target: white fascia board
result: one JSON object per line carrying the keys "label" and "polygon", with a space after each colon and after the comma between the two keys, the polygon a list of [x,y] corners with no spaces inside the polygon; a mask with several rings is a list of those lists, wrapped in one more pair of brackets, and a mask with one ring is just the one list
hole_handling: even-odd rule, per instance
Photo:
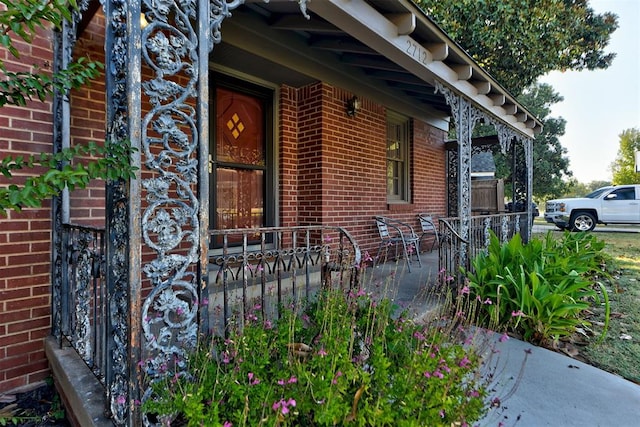
{"label": "white fascia board", "polygon": [[518,122],[514,117],[507,115],[502,107],[494,105],[493,101],[486,95],[479,93],[477,88],[467,81],[459,79],[460,75],[443,62],[434,60],[432,54],[427,47],[421,45],[409,35],[399,34],[396,25],[363,0],[322,0],[312,1],[307,4],[312,11],[368,46],[374,49],[427,83],[433,85],[435,78],[445,83],[495,116],[526,135],[534,137],[533,129],[526,127],[524,123]]}
{"label": "white fascia board", "polygon": [[284,32],[271,29],[253,15],[236,10],[232,18],[224,21],[223,28],[223,40],[227,43],[252,53],[296,70],[320,81],[324,81],[336,86],[353,92],[363,98],[369,98],[391,109],[425,122],[439,129],[448,130],[449,126],[449,118],[445,117],[442,113],[431,108],[418,108],[407,99],[380,85],[379,81],[372,79],[364,74],[356,74],[353,68],[338,63],[335,56],[327,52],[321,52],[310,49],[308,45]]}

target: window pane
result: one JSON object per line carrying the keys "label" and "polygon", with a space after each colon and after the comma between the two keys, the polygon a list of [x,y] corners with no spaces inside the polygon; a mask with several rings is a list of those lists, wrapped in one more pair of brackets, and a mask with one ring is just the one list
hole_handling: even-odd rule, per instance
{"label": "window pane", "polygon": [[217,168],[217,175],[216,202],[217,228],[222,229],[263,227],[263,200],[264,189],[263,170],[244,170],[224,168]]}
{"label": "window pane", "polygon": [[218,87],[217,91],[216,120],[217,125],[216,156],[218,162],[254,165],[265,165],[264,137],[263,133],[264,125],[264,114],[262,101],[258,98],[224,89]]}
{"label": "window pane", "polygon": [[386,155],[387,161],[387,197],[389,201],[408,201],[407,175],[408,145],[409,144],[408,137],[407,120],[391,119],[387,123],[387,151]]}

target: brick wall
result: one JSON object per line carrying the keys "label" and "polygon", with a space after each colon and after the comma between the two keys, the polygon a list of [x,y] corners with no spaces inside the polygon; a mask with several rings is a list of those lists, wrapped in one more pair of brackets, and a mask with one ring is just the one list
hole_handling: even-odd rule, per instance
{"label": "brick wall", "polygon": [[[0,392],[42,380],[49,374],[48,367],[43,348],[43,338],[50,333],[50,218],[49,203],[45,202],[42,208],[25,210],[21,213],[10,211],[5,218],[0,215]],[[25,107],[7,106],[0,108],[0,156],[26,156],[32,153],[51,152],[52,113],[50,102],[29,101]],[[8,69],[12,71],[29,71],[25,64],[39,65],[44,71],[49,68],[52,60],[49,37],[44,33],[35,38],[31,44],[19,43],[21,57],[17,61],[3,50],[2,54]],[[12,181],[0,176],[0,186],[6,186],[11,183],[20,183],[35,171],[18,171]]]}
{"label": "brick wall", "polygon": [[[91,141],[103,145],[105,138],[105,130],[106,116],[104,103],[105,97],[105,84],[104,73],[99,77],[86,86],[72,92],[70,106],[71,123],[70,128],[71,144],[85,144]],[[70,221],[75,224],[104,227],[105,203],[105,181],[93,180],[86,189],[70,192]],[[105,20],[101,9],[93,18],[76,43],[74,55],[84,55],[101,62],[105,62],[104,51]]]}
{"label": "brick wall", "polygon": [[280,91],[279,130],[279,173],[278,177],[279,181],[279,217],[281,226],[293,226],[297,225],[298,217],[298,111],[297,90],[291,87],[283,86]]}
{"label": "brick wall", "polygon": [[[46,201],[41,208],[8,213],[7,217],[0,217],[0,392],[40,381],[49,375],[48,363],[45,357],[43,339],[51,333],[50,303],[51,220],[50,202]],[[7,106],[0,108],[0,156],[52,153],[52,139],[53,119],[51,101],[29,101],[26,107]],[[105,141],[104,79],[102,75],[88,86],[73,92],[71,96],[71,144]],[[70,202],[72,223],[104,227],[104,182],[95,180],[87,189],[71,192]],[[24,64],[38,65],[44,70],[50,69],[52,61],[51,35],[43,32],[29,44],[20,43],[21,57],[16,61],[3,50],[2,54],[10,71],[26,71]],[[92,20],[89,26],[77,42],[74,56],[88,55],[94,60],[104,61],[104,18],[100,12]],[[42,169],[17,172],[12,182],[19,183],[27,176],[42,172]],[[0,185],[4,186],[10,183],[8,179],[0,176]]]}
{"label": "brick wall", "polygon": [[[354,94],[321,82],[297,90],[298,116],[297,152],[291,149],[293,133],[281,134],[280,167],[286,165],[286,170],[281,170],[283,180],[280,184],[283,204],[281,215],[286,219],[282,225],[294,224],[295,213],[287,208],[295,206],[288,195],[292,190],[290,179],[295,175],[297,154],[298,202],[298,224],[324,224],[344,227],[353,235],[364,251],[377,249],[379,238],[372,218],[376,215],[390,216],[418,226],[417,214],[423,212],[444,216],[446,209],[446,198],[444,132],[421,122],[414,122],[412,126],[413,138],[410,156],[412,201],[405,204],[388,204],[386,196],[386,109],[366,98],[361,98],[362,107],[355,117],[349,117],[345,112],[346,101]],[[287,98],[281,96],[281,111],[289,111],[294,103],[289,100],[292,88],[287,88]]]}

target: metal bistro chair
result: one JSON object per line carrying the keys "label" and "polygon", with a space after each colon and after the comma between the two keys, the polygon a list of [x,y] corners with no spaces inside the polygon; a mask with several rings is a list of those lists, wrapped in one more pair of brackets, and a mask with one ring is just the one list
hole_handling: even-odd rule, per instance
{"label": "metal bistro chair", "polygon": [[402,245],[403,255],[407,263],[408,271],[411,272],[411,255],[414,251],[420,267],[422,267],[419,248],[420,238],[414,231],[410,225],[394,219],[380,216],[374,217],[380,236],[381,240],[376,257],[378,261],[381,250],[385,248],[385,256],[387,255],[389,246],[395,246],[396,258],[398,254],[398,246]]}
{"label": "metal bistro chair", "polygon": [[436,244],[437,243],[439,248],[441,238],[440,233],[433,222],[433,218],[430,214],[418,214],[418,218],[421,226],[422,232],[420,236],[420,242],[426,236],[432,236],[433,238],[431,247],[429,251],[431,252]]}

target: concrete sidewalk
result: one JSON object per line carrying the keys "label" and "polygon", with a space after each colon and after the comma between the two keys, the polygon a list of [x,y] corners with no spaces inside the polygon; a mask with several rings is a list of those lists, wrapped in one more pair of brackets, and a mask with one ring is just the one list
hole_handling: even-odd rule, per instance
{"label": "concrete sidewalk", "polygon": [[492,334],[491,340],[499,352],[494,362],[496,373],[494,393],[499,402],[478,425],[483,426],[508,426],[531,427],[544,426],[575,427],[608,426],[623,427],[640,426],[640,386],[614,375],[561,354],[511,338],[504,342],[499,342],[499,335]]}
{"label": "concrete sidewalk", "polygon": [[[490,399],[497,398],[495,406],[491,407],[485,418],[475,425],[484,426],[503,426],[534,427],[543,426],[566,427],[631,427],[640,426],[640,386],[614,375],[561,354],[512,338],[501,343],[499,334],[487,332],[480,338],[487,352],[487,369],[494,373],[491,389]],[[364,287],[376,292],[386,288],[395,301],[408,308],[417,319],[438,305],[429,298],[429,289],[438,277],[437,251],[421,254],[422,268],[414,262],[409,273],[404,260],[379,266],[366,273]]]}

